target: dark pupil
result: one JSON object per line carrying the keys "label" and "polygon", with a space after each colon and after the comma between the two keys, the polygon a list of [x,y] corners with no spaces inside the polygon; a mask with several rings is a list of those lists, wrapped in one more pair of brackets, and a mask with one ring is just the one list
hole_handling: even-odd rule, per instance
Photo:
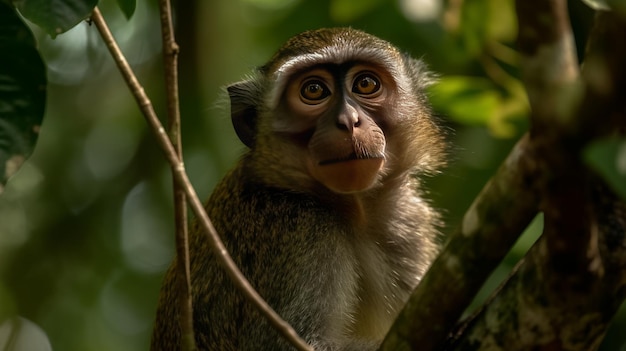
{"label": "dark pupil", "polygon": [[363,77],[359,83],[359,84],[361,88],[362,89],[367,92],[371,92],[372,90],[376,89],[376,81],[370,77]]}
{"label": "dark pupil", "polygon": [[356,80],[353,87],[353,92],[361,94],[372,94],[379,90],[379,82],[374,77],[367,75],[363,75]]}
{"label": "dark pupil", "polygon": [[315,95],[319,94],[322,88],[321,87],[319,84],[312,84],[308,86],[308,90],[309,94],[314,95]]}
{"label": "dark pupil", "polygon": [[301,94],[307,99],[312,100],[320,100],[326,97],[328,94],[325,87],[320,83],[315,82],[311,82],[306,85],[302,88]]}

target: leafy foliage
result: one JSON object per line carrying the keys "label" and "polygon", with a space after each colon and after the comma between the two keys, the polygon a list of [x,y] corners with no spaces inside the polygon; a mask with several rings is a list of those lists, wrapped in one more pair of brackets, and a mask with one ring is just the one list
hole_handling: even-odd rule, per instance
{"label": "leafy foliage", "polygon": [[0,191],[8,179],[31,153],[37,139],[39,128],[43,118],[46,93],[46,82],[45,67],[36,47],[34,38],[30,30],[22,21],[14,9],[4,2],[0,2],[0,52],[4,53],[0,57]]}
{"label": "leafy foliage", "polygon": [[129,19],[133,16],[133,15],[136,9],[136,0],[117,0],[118,5],[128,20]]}
{"label": "leafy foliage", "polygon": [[[47,333],[55,349],[82,350],[87,348],[129,350],[146,348],[162,272],[171,257],[171,211],[168,200],[170,187],[153,141],[131,125],[139,119],[134,105],[110,62],[98,56],[99,44],[88,35],[84,43],[93,73],[81,81],[58,81],[48,88],[55,93],[47,106],[46,129],[52,140],[31,161],[39,177],[13,177],[0,201],[0,319],[6,316],[6,305],[19,306],[19,314],[27,315]],[[210,108],[220,87],[241,77],[249,68],[262,63],[283,40],[300,31],[317,27],[350,25],[383,37],[424,60],[443,77],[430,93],[437,112],[454,125],[454,159],[449,170],[429,184],[438,207],[445,208],[447,227],[455,227],[468,205],[522,131],[509,126],[523,124],[529,108],[520,84],[515,48],[516,20],[511,0],[449,1],[435,19],[419,22],[395,1],[299,0],[237,0],[220,2],[179,1],[177,11],[177,34],[181,50],[181,91],[186,163],[199,192],[206,195],[243,148],[236,143],[225,111]],[[32,35],[7,0],[0,1],[0,176],[6,176],[6,160],[23,160],[31,153],[43,115],[46,92],[45,72]],[[62,56],[45,54],[81,45],[62,34],[89,16],[97,0],[12,0],[24,17],[40,26],[54,39],[39,37],[41,51],[51,72],[66,64]],[[135,21],[118,21],[114,32],[132,45],[131,63],[136,67],[158,107],[163,105],[159,95],[162,72],[153,64],[159,61],[157,25],[148,33],[137,22],[148,23],[155,14],[155,1],[115,0],[125,16]],[[615,188],[624,191],[624,140],[589,147],[588,160]],[[613,350],[624,344],[624,323],[618,321],[611,343],[601,350]],[[505,262],[498,271],[502,279],[524,252],[518,252]],[[101,9],[107,19],[120,18],[120,11],[106,12],[115,1],[101,0]],[[113,171],[103,172],[110,160],[119,161],[121,153],[128,158]],[[600,1],[618,7],[624,0]],[[497,283],[487,283],[484,291],[490,291]]]}
{"label": "leafy foliage", "polygon": [[80,22],[88,17],[98,1],[96,0],[16,0],[14,3],[22,15],[45,30],[50,36],[54,37],[70,29]]}
{"label": "leafy foliage", "polygon": [[454,76],[442,77],[439,82],[430,89],[431,95],[431,102],[437,110],[463,124],[484,125],[494,116],[498,107],[499,99],[499,94],[494,88],[493,84],[487,79],[480,77]]}

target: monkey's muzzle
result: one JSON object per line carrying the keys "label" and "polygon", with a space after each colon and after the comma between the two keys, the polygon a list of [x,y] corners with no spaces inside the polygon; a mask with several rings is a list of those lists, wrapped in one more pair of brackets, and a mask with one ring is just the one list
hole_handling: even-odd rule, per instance
{"label": "monkey's muzzle", "polygon": [[331,190],[338,193],[352,193],[366,190],[373,186],[377,179],[380,171],[384,165],[385,161],[384,157],[360,158],[354,156],[349,158],[324,160],[316,164],[309,163],[309,170],[314,178]]}

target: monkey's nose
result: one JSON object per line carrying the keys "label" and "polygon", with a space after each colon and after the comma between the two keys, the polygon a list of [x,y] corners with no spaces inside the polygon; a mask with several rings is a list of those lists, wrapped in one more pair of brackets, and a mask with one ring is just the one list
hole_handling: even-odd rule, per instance
{"label": "monkey's nose", "polygon": [[359,113],[357,109],[348,103],[346,103],[343,109],[339,113],[337,120],[337,127],[343,130],[352,131],[355,127],[359,127],[360,123]]}

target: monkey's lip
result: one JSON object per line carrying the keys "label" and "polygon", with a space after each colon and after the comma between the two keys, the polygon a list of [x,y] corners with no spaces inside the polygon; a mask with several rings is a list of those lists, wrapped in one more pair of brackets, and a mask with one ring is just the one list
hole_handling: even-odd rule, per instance
{"label": "monkey's lip", "polygon": [[323,160],[318,163],[319,166],[331,165],[333,164],[352,161],[365,160],[381,159],[384,160],[384,156],[373,156],[367,157],[359,156],[354,153],[353,153],[346,157],[331,159]]}
{"label": "monkey's lip", "polygon": [[331,190],[338,193],[353,193],[363,191],[372,187],[376,182],[379,177],[380,171],[386,162],[384,157],[359,157],[352,155],[348,157],[325,160],[316,164],[309,162],[308,166],[312,176],[315,179]]}

